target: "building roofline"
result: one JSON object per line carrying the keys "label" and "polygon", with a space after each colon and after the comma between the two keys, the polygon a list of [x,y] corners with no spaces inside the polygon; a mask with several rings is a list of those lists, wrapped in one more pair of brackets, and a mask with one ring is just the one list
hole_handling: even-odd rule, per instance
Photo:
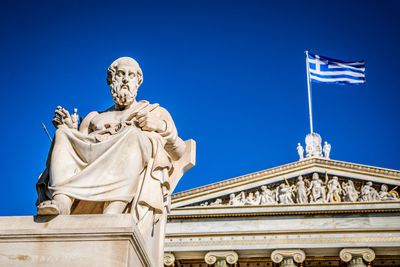
{"label": "building roofline", "polygon": [[223,189],[227,187],[241,182],[253,180],[257,178],[261,178],[271,174],[279,175],[280,173],[284,174],[289,170],[295,170],[301,167],[317,164],[328,166],[334,166],[349,170],[350,171],[359,171],[376,176],[378,175],[387,178],[393,178],[399,181],[400,177],[400,171],[396,170],[352,163],[341,161],[317,157],[307,158],[299,161],[286,164],[268,169],[232,178],[218,182],[206,185],[183,191],[175,193],[171,197],[173,201],[185,197],[194,195],[218,188]]}

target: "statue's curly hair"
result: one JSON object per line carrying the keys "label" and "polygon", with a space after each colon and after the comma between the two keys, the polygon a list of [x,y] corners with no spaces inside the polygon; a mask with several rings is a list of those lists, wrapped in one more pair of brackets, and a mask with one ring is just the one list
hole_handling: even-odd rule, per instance
{"label": "statue's curly hair", "polygon": [[120,64],[134,65],[137,71],[136,72],[138,79],[138,86],[140,86],[142,84],[143,80],[143,74],[141,69],[137,61],[132,58],[128,57],[120,57],[112,63],[109,67],[107,71],[107,84],[109,85],[112,83],[115,76],[117,70],[117,66]]}

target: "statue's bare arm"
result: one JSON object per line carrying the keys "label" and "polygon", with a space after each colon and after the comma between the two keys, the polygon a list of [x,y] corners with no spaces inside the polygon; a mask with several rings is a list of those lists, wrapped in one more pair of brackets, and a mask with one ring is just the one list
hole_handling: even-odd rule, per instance
{"label": "statue's bare arm", "polygon": [[[139,123],[139,127],[140,127],[145,131],[153,131],[157,132],[167,140],[165,147],[166,150],[174,160],[178,160],[184,153],[186,148],[186,145],[183,140],[179,137],[174,123],[168,111],[162,107],[158,107],[154,112],[139,112],[134,114]],[[90,134],[90,123],[95,116],[99,114],[98,112],[94,111],[87,115],[81,123],[79,127],[79,132],[86,134]]]}
{"label": "statue's bare arm", "polygon": [[186,145],[183,140],[179,137],[174,123],[168,111],[159,106],[151,112],[145,111],[141,111],[132,114],[128,117],[128,121],[134,118],[138,121],[139,125],[138,125],[143,131],[156,132],[166,139],[165,149],[174,160],[181,158],[185,151]]}
{"label": "statue's bare arm", "polygon": [[80,132],[84,134],[88,134],[90,133],[89,128],[91,120],[97,115],[100,114],[96,111],[92,111],[94,112],[90,112],[82,121],[79,127],[79,132]]}
{"label": "statue's bare arm", "polygon": [[165,149],[174,160],[177,160],[182,157],[186,149],[186,145],[182,139],[178,135],[178,133],[172,118],[168,111],[162,107],[158,107],[154,115],[157,117],[163,128],[162,130],[157,132],[166,139]]}

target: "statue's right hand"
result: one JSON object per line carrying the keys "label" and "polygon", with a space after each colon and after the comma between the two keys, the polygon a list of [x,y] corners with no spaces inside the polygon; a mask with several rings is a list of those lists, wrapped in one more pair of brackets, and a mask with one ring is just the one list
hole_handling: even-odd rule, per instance
{"label": "statue's right hand", "polygon": [[59,106],[58,106],[55,111],[54,118],[53,116],[52,122],[56,129],[59,125],[63,124],[62,116],[59,113],[59,112],[62,108]]}
{"label": "statue's right hand", "polygon": [[73,123],[70,115],[68,111],[60,106],[58,106],[55,111],[55,114],[52,121],[53,125],[57,128],[61,125],[63,125],[63,124],[69,127],[69,128],[73,128]]}

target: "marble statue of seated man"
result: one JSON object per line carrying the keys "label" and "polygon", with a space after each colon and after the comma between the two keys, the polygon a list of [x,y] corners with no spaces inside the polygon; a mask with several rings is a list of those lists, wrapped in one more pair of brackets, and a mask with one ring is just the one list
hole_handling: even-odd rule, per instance
{"label": "marble statue of seated man", "polygon": [[154,261],[161,264],[163,252],[163,240],[170,195],[183,173],[194,165],[195,157],[195,144],[193,140],[184,141],[179,137],[173,121],[168,111],[157,104],[151,104],[147,101],[136,101],[137,91],[143,80],[143,74],[137,62],[133,58],[123,57],[113,62],[108,69],[107,80],[115,104],[103,112],[94,111],[88,114],[78,127],[76,109],[72,116],[63,107],[57,107],[52,123],[57,129],[49,152],[45,170],[41,175],[36,185],[38,196],[37,203],[37,215],[100,214],[108,214],[131,213],[135,219],[138,228],[153,256]]}
{"label": "marble statue of seated man", "polygon": [[107,80],[115,105],[102,112],[93,111],[85,117],[78,128],[74,123],[68,111],[60,107],[56,109],[53,123],[57,129],[48,157],[45,170],[42,174],[37,184],[38,198],[37,203],[38,215],[80,214],[98,213],[113,214],[128,212],[135,213],[139,222],[149,210],[156,214],[161,214],[165,204],[165,198],[171,183],[171,174],[174,169],[174,164],[184,153],[186,145],[178,136],[177,130],[168,111],[157,104],[151,104],[146,101],[136,101],[137,91],[143,80],[143,74],[137,62],[133,58],[124,57],[118,59],[112,63],[108,70]]}

